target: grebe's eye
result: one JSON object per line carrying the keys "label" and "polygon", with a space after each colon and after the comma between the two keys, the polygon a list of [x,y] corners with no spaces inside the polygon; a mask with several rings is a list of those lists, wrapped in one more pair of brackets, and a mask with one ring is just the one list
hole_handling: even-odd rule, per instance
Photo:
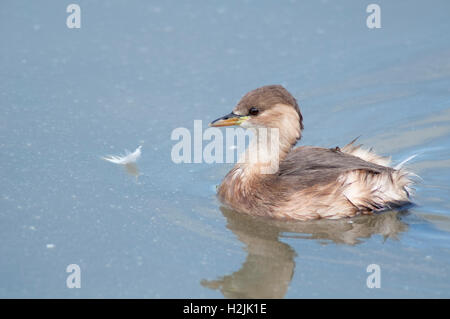
{"label": "grebe's eye", "polygon": [[253,115],[254,116],[258,114],[259,112],[259,110],[255,107],[251,107],[249,110],[249,115]]}

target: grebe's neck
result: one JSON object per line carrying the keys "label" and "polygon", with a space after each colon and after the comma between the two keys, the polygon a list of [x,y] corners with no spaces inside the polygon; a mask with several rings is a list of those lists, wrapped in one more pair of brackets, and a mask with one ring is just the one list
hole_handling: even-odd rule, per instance
{"label": "grebe's neck", "polygon": [[[253,133],[253,138],[249,146],[239,159],[237,166],[254,174],[274,174],[278,171],[279,163],[284,160],[292,148],[301,137],[301,131],[298,114],[291,106],[279,104],[274,108],[267,111],[258,120],[266,125],[259,127],[248,127]],[[241,126],[246,127],[245,123]]]}
{"label": "grebe's neck", "polygon": [[241,195],[250,194],[264,178],[269,178],[277,173],[279,168],[279,163],[284,160],[295,144],[301,138],[301,132],[298,113],[291,107],[286,105],[278,105],[275,109],[267,111],[264,118],[261,114],[261,122],[266,118],[269,123],[263,127],[246,127],[253,131],[253,137],[247,149],[239,158],[238,162],[226,176],[219,188],[219,196],[224,197],[227,201],[234,200]]}

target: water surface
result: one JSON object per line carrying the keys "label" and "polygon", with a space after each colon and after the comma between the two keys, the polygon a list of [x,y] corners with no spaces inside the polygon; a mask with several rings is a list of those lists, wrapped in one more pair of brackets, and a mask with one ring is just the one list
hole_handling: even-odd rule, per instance
{"label": "water surface", "polygon": [[[276,297],[295,298],[312,297],[450,297],[450,59],[449,1],[377,1],[382,11],[382,29],[371,30],[366,27],[366,3],[359,1],[178,1],[173,3],[142,1],[81,1],[82,27],[78,30],[66,28],[66,4],[59,1],[3,1],[0,5],[0,150],[2,155],[0,181],[0,297],[122,297],[169,298]],[[259,86],[276,83],[284,85],[298,99],[304,118],[305,130],[300,144],[328,147],[342,146],[361,134],[360,141],[397,163],[414,154],[419,154],[408,166],[422,178],[416,189],[415,206],[401,211],[349,220],[284,223],[251,218],[222,208],[215,196],[215,188],[232,165],[228,164],[176,164],[171,161],[171,131],[179,126],[193,129],[193,120],[203,120],[203,125],[230,111],[244,93]],[[142,144],[142,156],[136,167],[126,171],[123,167],[101,160],[102,156],[134,149]],[[78,263],[82,273],[81,289],[66,288],[66,266]],[[368,264],[379,264],[382,272],[381,289],[368,289],[366,283]]]}

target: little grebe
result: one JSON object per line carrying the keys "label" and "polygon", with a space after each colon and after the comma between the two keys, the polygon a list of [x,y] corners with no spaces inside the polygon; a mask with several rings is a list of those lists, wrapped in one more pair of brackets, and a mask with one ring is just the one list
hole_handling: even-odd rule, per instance
{"label": "little grebe", "polygon": [[258,137],[258,130],[263,128],[270,132],[274,127],[277,131],[277,150],[264,153],[270,161],[276,160],[278,170],[265,174],[261,169],[268,161],[239,161],[226,176],[218,189],[219,199],[234,210],[254,215],[265,216],[282,219],[308,220],[322,218],[334,219],[362,214],[371,214],[375,211],[396,207],[409,203],[412,183],[412,174],[402,168],[389,167],[390,159],[379,156],[370,150],[365,150],[352,142],[341,148],[337,147],[332,149],[309,146],[293,147],[300,138],[303,127],[303,118],[296,100],[286,89],[279,85],[270,85],[253,90],[245,95],[236,106],[231,113],[212,122],[210,126],[218,127],[237,125],[255,131],[255,136],[244,154],[247,158],[257,151],[263,142]]}

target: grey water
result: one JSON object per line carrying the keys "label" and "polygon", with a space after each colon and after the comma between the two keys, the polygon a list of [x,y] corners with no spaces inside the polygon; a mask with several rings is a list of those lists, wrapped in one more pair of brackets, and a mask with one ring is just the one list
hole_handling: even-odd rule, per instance
{"label": "grey water", "polygon": [[[313,298],[317,297],[396,298],[450,298],[450,25],[448,1],[375,1],[381,7],[381,28],[369,29],[366,24],[368,2],[360,1],[99,1],[73,0],[81,9],[81,29],[69,29],[66,24],[68,1],[2,1],[0,5],[0,298],[230,298]],[[394,164],[416,154],[407,167],[420,176],[412,207],[373,216],[332,221],[322,220],[304,223],[282,223],[245,216],[220,206],[214,191],[232,164],[203,163],[177,164],[171,160],[171,131],[182,126],[192,131],[194,120],[202,120],[205,130],[209,121],[228,113],[245,92],[266,84],[283,84],[298,99],[306,126],[299,145],[342,146],[361,134],[359,141],[383,155],[391,156]],[[125,167],[104,161],[101,157],[135,149],[142,144],[142,155],[135,166]],[[79,266],[81,288],[68,288],[66,268],[73,263]],[[367,288],[368,265],[380,266],[380,288]]]}

